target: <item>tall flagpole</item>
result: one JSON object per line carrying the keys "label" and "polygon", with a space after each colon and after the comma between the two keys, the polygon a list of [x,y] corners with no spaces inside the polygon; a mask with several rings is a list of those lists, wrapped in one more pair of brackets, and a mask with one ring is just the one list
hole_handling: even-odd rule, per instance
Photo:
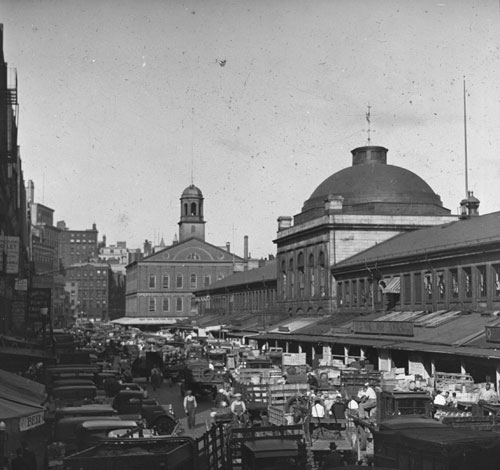
{"label": "tall flagpole", "polygon": [[465,162],[465,197],[467,200],[468,196],[468,167],[467,144],[467,123],[466,100],[466,83],[464,78],[463,85],[463,89],[464,111],[464,130]]}

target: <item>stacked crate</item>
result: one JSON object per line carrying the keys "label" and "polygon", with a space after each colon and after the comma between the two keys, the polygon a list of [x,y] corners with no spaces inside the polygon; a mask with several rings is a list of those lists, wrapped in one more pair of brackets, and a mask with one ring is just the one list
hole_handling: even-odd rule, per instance
{"label": "stacked crate", "polygon": [[309,389],[308,384],[286,384],[284,385],[269,385],[268,390],[268,412],[269,422],[274,425],[283,425],[290,424],[291,417],[291,413],[285,413],[285,405],[290,398],[297,396],[305,395]]}

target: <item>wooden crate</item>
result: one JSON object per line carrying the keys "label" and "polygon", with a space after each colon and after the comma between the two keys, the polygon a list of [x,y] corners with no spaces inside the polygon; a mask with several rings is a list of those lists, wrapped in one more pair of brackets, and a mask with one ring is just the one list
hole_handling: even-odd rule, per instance
{"label": "wooden crate", "polygon": [[282,358],[282,362],[283,366],[294,366],[305,365],[306,363],[306,353],[283,353]]}
{"label": "wooden crate", "polygon": [[299,384],[272,385],[269,386],[269,401],[268,399],[269,406],[276,406],[281,407],[285,405],[286,401],[290,398],[294,396],[300,395],[304,395],[309,390],[309,386],[306,382],[306,384],[297,383]]}

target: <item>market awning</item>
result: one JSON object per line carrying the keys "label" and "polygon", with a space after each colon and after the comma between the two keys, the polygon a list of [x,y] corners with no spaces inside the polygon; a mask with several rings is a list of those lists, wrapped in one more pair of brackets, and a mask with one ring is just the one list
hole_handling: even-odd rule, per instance
{"label": "market awning", "polygon": [[188,317],[123,317],[111,321],[111,323],[123,325],[125,326],[134,325],[140,326],[141,325],[175,325],[178,321],[186,319]]}
{"label": "market awning", "polygon": [[37,405],[41,404],[45,399],[46,393],[45,386],[39,383],[13,373],[0,369],[0,397],[5,397],[9,398],[14,397],[19,401],[26,402],[32,402]]}
{"label": "market awning", "polygon": [[399,294],[400,292],[400,277],[398,276],[391,279],[386,286],[382,288],[382,293],[387,294]]}
{"label": "market awning", "polygon": [[41,406],[33,404],[24,403],[2,397],[0,397],[0,415],[3,420],[14,419],[19,419],[19,431],[25,431],[37,427],[44,424],[44,417],[45,409]]}

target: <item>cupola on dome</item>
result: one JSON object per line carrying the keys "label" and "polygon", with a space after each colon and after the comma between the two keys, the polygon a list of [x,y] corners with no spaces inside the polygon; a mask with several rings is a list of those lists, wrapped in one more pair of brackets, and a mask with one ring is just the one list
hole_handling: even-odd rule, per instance
{"label": "cupola on dome", "polygon": [[425,181],[414,173],[401,167],[387,164],[387,155],[388,149],[378,146],[365,146],[352,150],[353,162],[352,166],[335,173],[322,182],[303,205],[302,213],[296,217],[301,222],[315,218],[324,213],[326,200],[335,197],[342,201],[341,212],[350,214],[405,215],[425,216],[430,215],[449,215],[450,211],[443,206],[440,198]]}
{"label": "cupola on dome", "polygon": [[183,192],[181,196],[181,198],[188,197],[203,197],[201,190],[197,187],[192,184],[186,188]]}

